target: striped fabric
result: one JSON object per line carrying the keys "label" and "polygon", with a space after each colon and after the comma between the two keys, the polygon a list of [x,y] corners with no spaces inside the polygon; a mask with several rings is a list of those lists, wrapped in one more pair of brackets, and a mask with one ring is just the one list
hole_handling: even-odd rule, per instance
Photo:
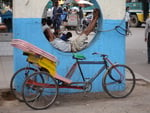
{"label": "striped fabric", "polygon": [[[44,57],[54,62],[58,62],[57,58],[51,54],[47,52],[46,52],[43,50],[33,45],[32,44],[20,39],[13,39],[11,43],[12,46],[20,49],[25,52],[28,52],[35,53]],[[69,84],[73,82],[71,80],[66,78],[62,76],[57,73],[56,72],[54,77],[57,79]]]}
{"label": "striped fabric", "polygon": [[35,53],[47,58],[52,61],[57,62],[58,62],[57,58],[51,54],[33,45],[32,44],[20,39],[13,39],[11,43],[11,45],[15,47],[20,49],[25,52],[30,52]]}

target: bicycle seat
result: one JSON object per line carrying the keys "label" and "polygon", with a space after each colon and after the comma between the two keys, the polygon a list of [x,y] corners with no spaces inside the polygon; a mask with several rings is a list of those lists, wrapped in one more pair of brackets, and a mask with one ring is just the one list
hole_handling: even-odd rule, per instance
{"label": "bicycle seat", "polygon": [[81,60],[85,60],[86,58],[86,57],[80,54],[73,54],[73,59]]}

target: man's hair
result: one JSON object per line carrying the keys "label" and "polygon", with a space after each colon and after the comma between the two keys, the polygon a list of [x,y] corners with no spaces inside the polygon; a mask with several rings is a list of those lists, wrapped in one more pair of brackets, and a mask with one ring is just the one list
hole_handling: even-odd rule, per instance
{"label": "man's hair", "polygon": [[72,33],[71,32],[67,32],[67,35],[66,33],[67,38],[68,38],[72,37]]}
{"label": "man's hair", "polygon": [[54,5],[58,4],[57,5],[60,3],[57,1],[56,2],[55,0]]}
{"label": "man's hair", "polygon": [[41,21],[42,25],[45,25],[47,23],[47,19],[46,18],[42,18],[42,23]]}
{"label": "man's hair", "polygon": [[130,9],[130,7],[128,5],[126,8],[126,11]]}

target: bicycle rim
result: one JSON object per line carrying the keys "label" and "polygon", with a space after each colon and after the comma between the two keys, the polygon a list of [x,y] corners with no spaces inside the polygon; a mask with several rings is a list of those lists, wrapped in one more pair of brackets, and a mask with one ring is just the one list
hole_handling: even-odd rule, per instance
{"label": "bicycle rim", "polygon": [[29,76],[25,81],[23,85],[23,90],[22,92],[23,98],[26,104],[31,108],[36,110],[40,110],[45,109],[51,106],[54,102],[58,94],[58,86],[55,79],[50,76],[49,73],[45,72],[38,72],[36,73],[35,73]]}
{"label": "bicycle rim", "polygon": [[29,67],[26,67],[22,68],[15,72],[11,79],[10,86],[11,91],[12,93],[15,97],[17,99],[20,101],[23,101],[22,94],[22,89],[23,83],[27,76],[28,76],[38,71],[37,70],[37,69]]}
{"label": "bicycle rim", "polygon": [[135,76],[132,70],[128,66],[124,65],[118,65],[120,64],[116,65],[110,68],[107,72],[103,78],[102,84],[103,84],[104,91],[110,96],[114,98],[122,98],[126,97],[131,94],[131,93],[133,90],[135,86]]}

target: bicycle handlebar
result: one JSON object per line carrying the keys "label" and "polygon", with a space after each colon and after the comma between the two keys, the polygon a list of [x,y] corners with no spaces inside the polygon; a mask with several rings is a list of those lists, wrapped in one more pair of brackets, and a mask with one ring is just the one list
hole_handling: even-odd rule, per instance
{"label": "bicycle handlebar", "polygon": [[100,57],[105,57],[109,55],[99,53],[97,52],[93,52],[92,55],[100,55]]}

